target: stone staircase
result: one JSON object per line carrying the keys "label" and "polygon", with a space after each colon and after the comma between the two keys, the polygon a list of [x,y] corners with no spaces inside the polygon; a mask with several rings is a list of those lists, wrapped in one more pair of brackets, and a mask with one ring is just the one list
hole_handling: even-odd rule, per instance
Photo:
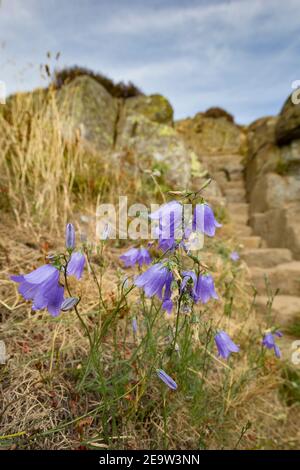
{"label": "stone staircase", "polygon": [[262,238],[253,234],[252,229],[249,225],[249,205],[246,200],[246,190],[244,181],[243,166],[241,162],[242,156],[234,155],[211,155],[203,160],[210,173],[220,186],[235,234],[240,247],[241,258],[248,264],[253,285],[257,289],[256,306],[258,313],[264,314],[267,310],[268,299],[266,285],[267,280],[273,292],[279,289],[279,293],[275,297],[272,308],[272,313],[279,324],[284,326],[300,320],[300,261],[294,261],[290,249],[274,248],[268,248]]}

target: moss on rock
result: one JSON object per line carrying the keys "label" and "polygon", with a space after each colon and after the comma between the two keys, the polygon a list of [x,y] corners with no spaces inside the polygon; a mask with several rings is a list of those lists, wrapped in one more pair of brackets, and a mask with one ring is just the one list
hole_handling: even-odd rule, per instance
{"label": "moss on rock", "polygon": [[143,115],[151,121],[162,124],[172,125],[173,121],[173,109],[171,105],[167,99],[163,96],[158,94],[154,94],[149,96],[139,96],[127,99],[125,105],[125,114],[134,114],[138,113]]}

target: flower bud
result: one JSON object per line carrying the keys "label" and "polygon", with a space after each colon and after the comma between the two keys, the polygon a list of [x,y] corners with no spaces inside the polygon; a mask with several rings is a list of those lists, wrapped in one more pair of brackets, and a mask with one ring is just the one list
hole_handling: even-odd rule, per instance
{"label": "flower bud", "polygon": [[136,317],[133,317],[132,322],[132,329],[134,334],[136,335],[137,333],[138,327]]}
{"label": "flower bud", "polygon": [[79,302],[79,298],[75,297],[69,297],[71,298],[67,298],[62,302],[61,309],[62,311],[66,311],[70,310],[75,307],[78,303]]}
{"label": "flower bud", "polygon": [[73,250],[75,247],[75,230],[73,224],[69,223],[68,223],[66,227],[66,248],[69,250]]}

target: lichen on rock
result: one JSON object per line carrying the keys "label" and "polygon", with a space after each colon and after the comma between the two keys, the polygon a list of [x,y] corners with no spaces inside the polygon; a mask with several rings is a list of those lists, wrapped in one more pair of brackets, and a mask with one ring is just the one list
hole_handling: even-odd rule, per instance
{"label": "lichen on rock", "polygon": [[161,124],[149,119],[142,114],[131,112],[124,116],[118,132],[117,144],[117,148],[123,149],[127,148],[133,150],[137,156],[141,166],[148,166],[156,162],[164,163],[165,167],[165,177],[169,184],[182,188],[186,188],[189,182],[191,173],[191,153],[186,148],[183,142],[172,127],[165,124]]}
{"label": "lichen on rock", "polygon": [[124,105],[126,115],[133,114],[141,114],[150,120],[160,124],[173,125],[173,109],[171,105],[167,99],[163,96],[158,94],[154,94],[149,96],[138,96],[127,99]]}

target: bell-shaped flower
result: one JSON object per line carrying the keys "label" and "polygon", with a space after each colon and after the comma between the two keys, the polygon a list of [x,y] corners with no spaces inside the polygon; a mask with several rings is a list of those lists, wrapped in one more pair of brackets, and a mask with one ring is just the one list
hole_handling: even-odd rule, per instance
{"label": "bell-shaped flower", "polygon": [[175,390],[177,389],[177,385],[175,381],[164,371],[161,369],[157,369],[156,371],[157,375],[170,389]]}
{"label": "bell-shaped flower", "polygon": [[263,338],[262,345],[268,349],[273,349],[275,354],[277,358],[280,358],[281,357],[281,353],[279,348],[277,344],[275,342],[275,336],[279,337],[279,338],[283,336],[283,335],[280,331],[276,331],[272,334],[270,331],[266,332]]}
{"label": "bell-shaped flower", "polygon": [[71,310],[78,304],[80,299],[77,297],[69,297],[65,299],[64,300],[61,305],[61,310],[63,311],[67,311]]}
{"label": "bell-shaped flower", "polygon": [[182,274],[182,280],[180,288],[182,293],[185,289],[186,290],[188,284],[190,284],[192,290],[194,293],[194,289],[197,283],[197,276],[195,272],[191,271],[183,271]]}
{"label": "bell-shaped flower", "polygon": [[225,359],[227,359],[231,353],[236,352],[236,353],[240,351],[240,348],[234,343],[226,332],[222,331],[221,331],[215,335],[215,341],[218,351],[219,355]]}
{"label": "bell-shaped flower", "polygon": [[162,308],[169,314],[170,314],[173,308],[173,302],[171,298],[172,292],[171,288],[173,280],[173,275],[171,271],[169,271],[165,282],[165,286],[164,290]]}
{"label": "bell-shaped flower", "polygon": [[120,258],[124,263],[125,267],[131,267],[137,264],[141,267],[143,264],[148,265],[152,262],[151,257],[147,249],[145,248],[132,248],[125,252],[122,256],[121,254]]}
{"label": "bell-shaped flower", "polygon": [[234,251],[230,253],[230,259],[235,262],[239,261],[240,259],[240,257],[237,251]]}
{"label": "bell-shaped flower", "polygon": [[47,308],[50,314],[55,317],[59,314],[64,298],[64,288],[59,283],[59,271],[53,266],[48,264],[40,267],[28,274],[16,276],[11,276],[11,279],[19,284],[18,290],[25,300],[29,300],[33,301],[32,310],[41,310]]}
{"label": "bell-shaped flower", "polygon": [[194,211],[193,220],[192,226],[194,231],[200,231],[208,236],[213,237],[215,233],[216,228],[223,226],[217,222],[214,216],[213,210],[206,204],[197,204]]}
{"label": "bell-shaped flower", "polygon": [[171,251],[175,249],[177,245],[176,241],[174,237],[166,238],[159,237],[158,246],[163,252]]}
{"label": "bell-shaped flower", "polygon": [[138,326],[136,317],[133,317],[132,320],[132,328],[134,335],[136,335],[138,330]]}
{"label": "bell-shaped flower", "polygon": [[151,213],[149,217],[153,220],[158,220],[158,225],[155,230],[156,235],[159,240],[159,247],[164,251],[170,250],[175,248],[176,244],[175,240],[178,238],[182,238],[183,212],[183,205],[175,200],[164,204],[157,210],[155,212]]}
{"label": "bell-shaped flower", "polygon": [[67,266],[67,275],[71,276],[71,275],[75,276],[78,280],[82,277],[83,270],[85,265],[85,257],[83,253],[79,252],[73,252]]}
{"label": "bell-shaped flower", "polygon": [[153,265],[146,271],[140,275],[135,279],[134,284],[138,287],[143,288],[146,296],[152,298],[155,294],[161,300],[164,300],[164,302],[171,299],[165,298],[163,299],[163,289],[166,288],[165,292],[169,293],[171,283],[173,279],[173,275],[166,266],[162,263],[158,263]]}
{"label": "bell-shaped flower", "polygon": [[215,290],[213,277],[210,275],[204,274],[206,275],[199,275],[194,290],[194,297],[196,302],[200,301],[204,304],[207,303],[210,298],[218,299],[218,296]]}
{"label": "bell-shaped flower", "polygon": [[69,250],[73,250],[75,247],[75,230],[73,224],[69,223],[68,223],[66,227],[66,234],[65,238],[66,244],[66,248]]}

